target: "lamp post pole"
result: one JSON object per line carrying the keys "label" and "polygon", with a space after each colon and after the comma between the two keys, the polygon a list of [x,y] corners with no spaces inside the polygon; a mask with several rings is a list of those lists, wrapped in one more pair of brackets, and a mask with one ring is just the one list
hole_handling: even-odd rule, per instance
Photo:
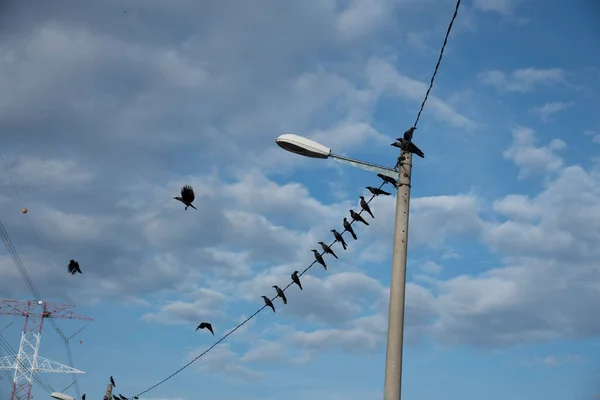
{"label": "lamp post pole", "polygon": [[385,372],[384,400],[401,400],[404,324],[407,253],[410,199],[411,187],[412,153],[402,150],[399,162],[398,175],[398,188],[397,192],[391,278],[390,285],[390,292]]}
{"label": "lamp post pole", "polygon": [[405,137],[405,143],[400,145],[401,151],[398,161],[397,170],[333,154],[328,147],[303,137],[291,134],[285,134],[278,137],[275,142],[282,148],[288,151],[308,157],[323,159],[331,158],[339,162],[397,179],[398,183],[397,194],[390,291],[385,373],[384,400],[401,400],[401,394],[404,327],[407,252],[412,165],[412,151],[420,151],[415,146],[411,148],[412,130],[409,138]]}

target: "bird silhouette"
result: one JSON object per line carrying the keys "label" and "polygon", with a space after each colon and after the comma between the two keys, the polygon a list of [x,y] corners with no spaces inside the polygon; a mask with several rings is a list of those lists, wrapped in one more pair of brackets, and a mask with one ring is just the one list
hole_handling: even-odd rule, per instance
{"label": "bird silhouette", "polygon": [[359,196],[360,200],[360,205],[362,209],[363,210],[369,214],[372,218],[375,218],[369,206],[364,197],[365,196]]}
{"label": "bird silhouette", "polygon": [[86,400],[86,394],[83,394],[82,396],[82,400]]}
{"label": "bird silhouette", "polygon": [[327,266],[323,258],[319,252],[315,249],[310,250],[314,253],[314,256],[317,262],[323,266],[325,270],[327,270]]}
{"label": "bird silhouette", "polygon": [[381,178],[384,182],[384,183],[388,183],[395,187],[396,188],[398,187],[398,183],[395,179],[382,174],[377,174],[377,176]]}
{"label": "bird silhouette", "polygon": [[413,143],[402,138],[399,138],[397,142],[391,144],[391,146],[393,146],[414,154],[422,158],[424,158],[424,154],[421,149],[420,149]]}
{"label": "bird silhouette", "polygon": [[291,278],[294,283],[301,289],[299,290],[303,290],[302,287],[298,274],[299,271],[295,271],[291,274]]}
{"label": "bird silhouette", "polygon": [[77,261],[71,259],[68,265],[68,271],[71,275],[75,275],[77,273],[82,274],[82,272]]}
{"label": "bird silhouette", "polygon": [[275,311],[276,313],[275,308],[272,302],[269,298],[265,296],[261,296],[263,299],[266,305],[272,309],[274,313]]}
{"label": "bird silhouette", "polygon": [[333,232],[334,237],[337,241],[341,243],[344,250],[348,249],[347,248],[347,245],[341,234],[334,229],[332,229],[331,232]]}
{"label": "bird silhouette", "polygon": [[337,256],[333,251],[328,245],[321,241],[317,243],[320,244],[325,253],[331,254],[333,256],[337,259],[339,258]]}
{"label": "bird silhouette", "polygon": [[117,396],[117,395],[112,395],[113,399],[114,400],[122,400],[118,397]]}
{"label": "bird silhouette", "polygon": [[357,236],[354,231],[351,225],[345,217],[343,220],[343,225],[346,230],[347,231],[351,234],[355,241],[356,239],[357,241]]}
{"label": "bird silhouette", "polygon": [[192,187],[188,185],[186,185],[182,187],[181,192],[181,196],[176,197],[172,198],[181,202],[186,206],[185,209],[186,210],[190,207],[197,210],[195,206],[192,204],[195,200],[195,196],[194,191]]}
{"label": "bird silhouette", "polygon": [[[403,140],[407,141],[411,141],[415,130],[416,130],[416,127],[412,127],[405,131],[403,135]],[[398,138],[397,141],[399,141],[402,139]]]}
{"label": "bird silhouette", "polygon": [[197,326],[196,331],[200,329],[206,329],[211,332],[212,335],[214,335],[212,324],[208,322],[202,322]]}
{"label": "bird silhouette", "polygon": [[273,285],[275,286],[271,286],[276,290],[278,297],[282,298],[283,304],[287,304],[287,299],[284,292],[281,288],[276,285]]}
{"label": "bird silhouette", "polygon": [[365,188],[368,189],[372,194],[376,196],[383,195],[389,196],[391,193],[384,191],[381,189],[368,186]]}
{"label": "bird silhouette", "polygon": [[118,395],[121,400],[129,400],[129,399],[121,394]]}
{"label": "bird silhouette", "polygon": [[363,223],[368,226],[369,224],[361,215],[352,210],[349,210],[351,216],[354,221],[362,222]]}
{"label": "bird silhouette", "polygon": [[110,382],[113,387],[116,387],[116,385],[114,380],[112,376],[110,378]]}

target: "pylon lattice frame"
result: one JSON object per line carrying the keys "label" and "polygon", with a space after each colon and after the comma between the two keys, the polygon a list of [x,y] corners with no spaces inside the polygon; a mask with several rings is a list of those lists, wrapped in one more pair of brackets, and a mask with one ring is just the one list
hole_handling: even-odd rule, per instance
{"label": "pylon lattice frame", "polygon": [[91,320],[91,318],[79,315],[71,311],[72,305],[66,304],[56,304],[40,301],[0,300],[0,314],[25,317],[18,354],[0,358],[0,370],[14,370],[13,385],[10,400],[20,399],[25,400],[30,400],[34,373],[40,372],[55,373],[68,373],[83,374],[84,372],[39,356],[39,352],[44,318]]}

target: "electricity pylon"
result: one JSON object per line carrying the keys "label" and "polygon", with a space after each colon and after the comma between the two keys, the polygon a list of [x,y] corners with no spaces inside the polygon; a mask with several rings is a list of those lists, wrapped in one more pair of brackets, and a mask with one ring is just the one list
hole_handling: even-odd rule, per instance
{"label": "electricity pylon", "polygon": [[0,300],[0,314],[25,317],[24,325],[19,348],[18,354],[0,358],[0,370],[14,370],[14,376],[10,400],[20,399],[25,400],[30,400],[34,373],[42,372],[47,373],[60,373],[83,374],[84,372],[57,362],[39,356],[39,351],[44,320],[48,318],[61,319],[75,319],[93,321],[90,317],[81,316],[71,311],[72,305],[66,304],[55,304],[39,301]]}

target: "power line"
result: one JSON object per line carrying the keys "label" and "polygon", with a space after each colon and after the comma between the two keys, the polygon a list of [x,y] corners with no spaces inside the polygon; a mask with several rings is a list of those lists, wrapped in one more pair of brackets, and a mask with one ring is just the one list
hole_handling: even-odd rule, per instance
{"label": "power line", "polygon": [[[9,235],[1,221],[0,222],[0,235],[15,264],[17,267],[30,291],[37,300],[41,300],[42,297],[21,260],[19,255],[13,245]],[[63,340],[70,367],[74,369],[74,364],[71,350],[69,340],[54,319],[48,319],[55,330]],[[24,207],[24,204],[17,187],[11,175],[4,158],[0,151],[0,160],[1,160],[21,206]],[[77,395],[80,397],[80,391],[78,382],[74,373],[71,374]],[[35,229],[31,220],[27,216],[30,226],[36,237],[40,246],[42,245],[40,238]]]}
{"label": "power line", "polygon": [[413,125],[416,128],[419,121],[422,112],[428,99],[430,92],[433,87],[435,78],[442,60],[444,51],[452,28],[455,20],[456,19],[461,2],[461,0],[457,0],[454,13],[449,24],[439,56],[438,60],[431,78],[430,83],[423,100],[415,121]]}
{"label": "power line", "polygon": [[[208,353],[219,344],[232,334],[257,315],[267,306],[265,305],[235,327],[217,341],[206,350],[182,367],[161,381],[136,395],[135,398],[147,393],[166,382],[187,368]],[[438,72],[446,45],[460,6],[461,0],[457,0],[454,12],[446,33],[434,71],[431,78],[429,86],[422,102],[413,126],[416,128],[429,96],[434,84],[435,78]],[[298,276],[304,275],[307,271],[315,265],[316,259],[303,271]],[[287,290],[294,282],[290,282],[283,290]],[[369,204],[375,196],[373,194],[366,204]],[[330,244],[330,248],[338,241],[336,240]],[[275,296],[270,300],[273,301],[279,296]],[[378,187],[380,188],[384,186],[385,182]],[[353,220],[349,223],[352,225],[355,221]],[[342,234],[346,232],[345,228]],[[358,213],[362,214],[363,210]],[[324,251],[321,255],[325,255]]]}
{"label": "power line", "polygon": [[[7,354],[7,355],[15,357],[15,361],[17,361],[20,367],[27,369],[24,364],[24,360],[19,360],[19,359],[14,349],[4,337],[1,333],[0,335],[0,346]],[[36,374],[32,375],[34,381],[40,385],[47,393],[51,393],[53,391],[49,384],[41,380]]]}
{"label": "power line", "polygon": [[[171,379],[190,366],[208,353],[227,338],[256,316],[268,306],[265,304],[255,312],[244,320],[214,343],[207,349],[196,357],[180,368],[162,380],[134,396],[132,397],[137,398],[147,393]],[[297,275],[302,276],[318,262],[315,260],[310,264],[300,273]],[[293,280],[281,290],[285,291],[294,284]],[[372,195],[367,202],[368,205],[377,195]],[[331,247],[336,244],[339,240],[336,239],[328,246]],[[275,301],[279,296],[272,297],[270,301]],[[379,186],[379,190],[384,186],[386,182],[384,182]],[[361,209],[358,213],[360,215],[365,211]],[[350,225],[354,224],[355,220],[349,221]],[[348,230],[344,229],[341,233],[342,235]],[[321,256],[325,255],[326,253],[322,251]]]}

